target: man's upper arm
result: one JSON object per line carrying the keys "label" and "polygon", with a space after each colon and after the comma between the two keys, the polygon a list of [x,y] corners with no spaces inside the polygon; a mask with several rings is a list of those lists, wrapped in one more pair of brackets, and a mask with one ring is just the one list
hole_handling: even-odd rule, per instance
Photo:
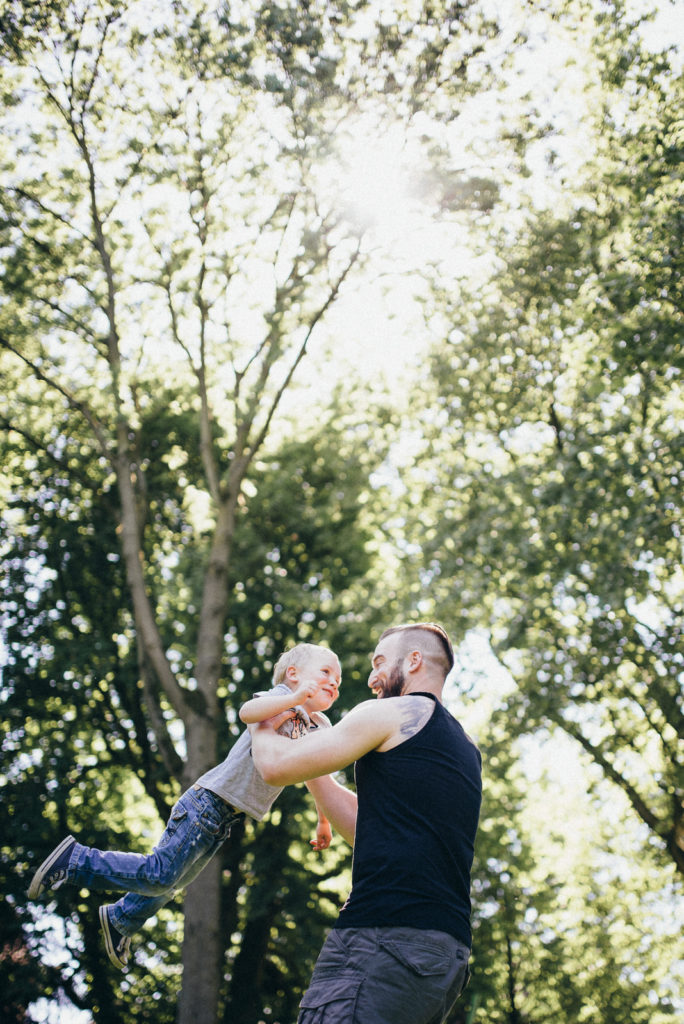
{"label": "man's upper arm", "polygon": [[381,702],[369,701],[358,705],[333,727],[309,733],[293,743],[284,741],[265,725],[259,726],[253,733],[253,756],[258,769],[266,781],[277,786],[299,782],[340,770],[383,743],[394,731],[394,716],[381,707]]}

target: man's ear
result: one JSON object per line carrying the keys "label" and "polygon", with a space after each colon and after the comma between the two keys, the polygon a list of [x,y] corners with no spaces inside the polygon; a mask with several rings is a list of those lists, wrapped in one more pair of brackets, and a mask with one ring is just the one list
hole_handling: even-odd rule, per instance
{"label": "man's ear", "polygon": [[413,672],[417,671],[423,663],[422,651],[416,649],[409,652],[407,656],[408,660],[408,671]]}

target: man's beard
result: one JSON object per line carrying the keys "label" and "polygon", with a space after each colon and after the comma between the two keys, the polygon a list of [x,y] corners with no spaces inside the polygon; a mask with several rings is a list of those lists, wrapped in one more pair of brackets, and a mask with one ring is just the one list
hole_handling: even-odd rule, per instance
{"label": "man's beard", "polygon": [[382,698],[401,696],[405,682],[405,674],[402,667],[401,659],[397,659],[388,676],[386,684],[383,688],[382,694]]}

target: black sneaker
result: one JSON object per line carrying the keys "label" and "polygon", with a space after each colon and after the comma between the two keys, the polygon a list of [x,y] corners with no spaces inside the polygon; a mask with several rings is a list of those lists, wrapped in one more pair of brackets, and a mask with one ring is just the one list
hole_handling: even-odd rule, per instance
{"label": "black sneaker", "polygon": [[28,897],[35,900],[48,888],[57,889],[68,877],[68,867],[72,849],[76,842],[73,836],[69,835],[60,843],[44,861],[35,873],[28,889]]}
{"label": "black sneaker", "polygon": [[107,953],[110,960],[116,967],[123,968],[127,965],[130,951],[131,938],[120,933],[112,923],[109,913],[109,905],[104,905],[99,908],[99,916]]}

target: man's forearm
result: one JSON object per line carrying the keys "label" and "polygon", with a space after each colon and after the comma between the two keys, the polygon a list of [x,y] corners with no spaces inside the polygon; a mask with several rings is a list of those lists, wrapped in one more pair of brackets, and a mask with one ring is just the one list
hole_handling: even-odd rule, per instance
{"label": "man's forearm", "polygon": [[349,844],[353,846],[356,826],[357,806],[356,794],[338,783],[330,776],[325,776],[310,780],[306,784],[316,802],[318,808],[322,811],[333,827]]}

